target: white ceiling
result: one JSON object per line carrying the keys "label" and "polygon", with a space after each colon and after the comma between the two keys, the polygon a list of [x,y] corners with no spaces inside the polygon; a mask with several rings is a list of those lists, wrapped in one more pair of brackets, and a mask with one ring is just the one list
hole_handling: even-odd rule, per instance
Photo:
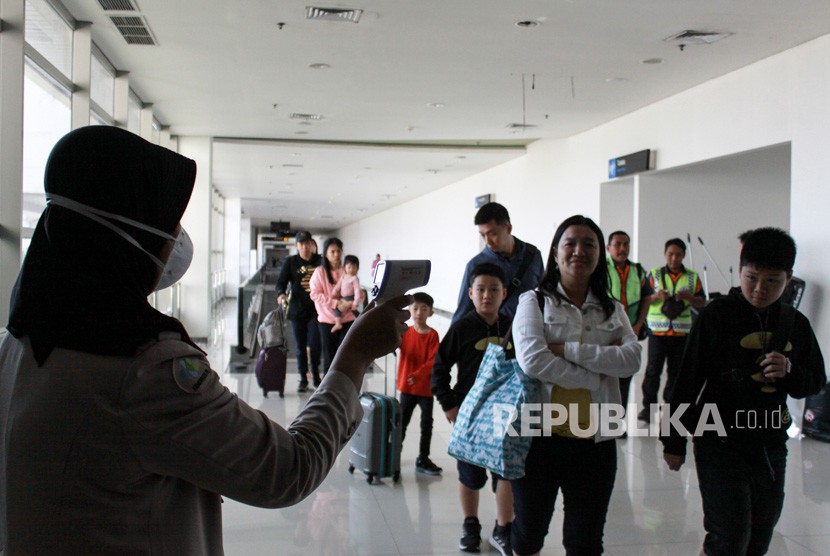
{"label": "white ceiling", "polygon": [[[93,38],[117,69],[130,71],[130,84],[174,135],[215,136],[213,183],[225,197],[242,197],[244,213],[256,222],[282,220],[317,231],[337,228],[523,154],[521,146],[536,139],[566,137],[830,32],[830,1],[821,0],[362,0],[315,3],[311,0],[131,0],[152,31],[158,46],[127,45],[96,0],[65,0],[65,6],[75,19],[93,22]],[[364,9],[360,23],[306,20],[306,6]],[[686,30],[734,33],[717,43],[681,47],[663,39]],[[317,121],[290,118],[293,113],[322,115]],[[529,29],[516,24],[530,19],[540,24]],[[329,69],[311,69],[316,62],[330,65]],[[658,57],[662,64],[641,63]],[[511,129],[517,123],[536,127]]]}

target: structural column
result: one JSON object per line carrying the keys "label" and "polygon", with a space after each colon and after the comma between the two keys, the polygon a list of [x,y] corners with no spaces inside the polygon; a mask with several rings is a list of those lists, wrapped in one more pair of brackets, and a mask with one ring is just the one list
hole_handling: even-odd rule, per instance
{"label": "structural column", "polygon": [[189,269],[181,281],[182,287],[181,319],[192,338],[208,339],[210,335],[211,315],[211,270],[210,266],[211,242],[211,227],[212,139],[208,137],[179,137],[178,141],[179,153],[194,160],[197,165],[196,181],[189,205],[182,219],[182,225],[188,232],[194,244],[194,257]]}
{"label": "structural column", "polygon": [[0,154],[0,240],[0,329],[8,323],[10,293],[15,282],[20,265],[22,214],[22,184],[23,166],[22,161],[24,66],[24,0],[0,0]]}
{"label": "structural column", "polygon": [[71,124],[73,130],[89,125],[90,121],[91,66],[91,53],[92,45],[91,32],[92,24],[87,22],[77,22],[73,35],[72,72],[72,79],[75,87],[72,93]]}

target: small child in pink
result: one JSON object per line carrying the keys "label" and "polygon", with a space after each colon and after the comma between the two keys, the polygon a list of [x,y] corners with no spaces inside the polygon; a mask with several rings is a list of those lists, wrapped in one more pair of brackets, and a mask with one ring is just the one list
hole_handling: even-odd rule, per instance
{"label": "small child in pink", "polygon": [[[337,299],[341,299],[353,302],[352,312],[357,316],[357,309],[362,301],[363,295],[357,275],[359,268],[359,261],[357,257],[353,255],[348,255],[344,257],[344,273],[332,291],[332,298]],[[336,308],[333,310],[335,317],[335,324],[330,331],[334,332],[340,330],[343,326],[341,318],[342,312]]]}

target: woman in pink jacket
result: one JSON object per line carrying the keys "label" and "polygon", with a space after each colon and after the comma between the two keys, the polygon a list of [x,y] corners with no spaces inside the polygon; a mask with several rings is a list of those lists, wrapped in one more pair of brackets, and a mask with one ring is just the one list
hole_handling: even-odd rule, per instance
{"label": "woman in pink jacket", "polygon": [[[340,239],[333,237],[325,241],[323,247],[323,264],[315,269],[310,281],[310,297],[314,301],[318,317],[318,324],[320,332],[323,359],[322,368],[322,376],[326,373],[339,346],[352,324],[355,318],[352,312],[353,302],[333,297],[332,293],[336,285],[345,272],[342,262],[342,254],[343,244]],[[342,313],[341,320],[343,327],[332,333],[332,328],[335,324],[334,308],[339,309]]]}

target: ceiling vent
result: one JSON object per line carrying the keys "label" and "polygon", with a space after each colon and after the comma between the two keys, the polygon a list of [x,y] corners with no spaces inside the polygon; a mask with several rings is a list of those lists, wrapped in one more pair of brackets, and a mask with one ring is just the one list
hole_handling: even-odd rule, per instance
{"label": "ceiling vent", "polygon": [[664,39],[664,41],[677,44],[681,46],[711,44],[732,35],[732,33],[725,33],[707,32],[690,30],[686,30]]}
{"label": "ceiling vent", "polygon": [[124,38],[127,44],[136,45],[156,45],[157,43],[154,39],[144,18],[140,16],[109,16],[110,19]]}
{"label": "ceiling vent", "polygon": [[304,113],[290,113],[290,119],[295,119],[305,121],[316,121],[322,119],[322,115],[318,114]]}
{"label": "ceiling vent", "polygon": [[306,8],[306,19],[358,23],[358,22],[364,10],[359,9],[349,9],[327,8],[308,6]]}
{"label": "ceiling vent", "polygon": [[537,127],[537,125],[531,124],[515,123],[511,123],[506,126],[508,130],[509,129],[514,130],[518,130],[529,129]]}
{"label": "ceiling vent", "polygon": [[98,0],[98,2],[104,11],[115,11],[136,12],[137,10],[133,3],[129,0]]}

